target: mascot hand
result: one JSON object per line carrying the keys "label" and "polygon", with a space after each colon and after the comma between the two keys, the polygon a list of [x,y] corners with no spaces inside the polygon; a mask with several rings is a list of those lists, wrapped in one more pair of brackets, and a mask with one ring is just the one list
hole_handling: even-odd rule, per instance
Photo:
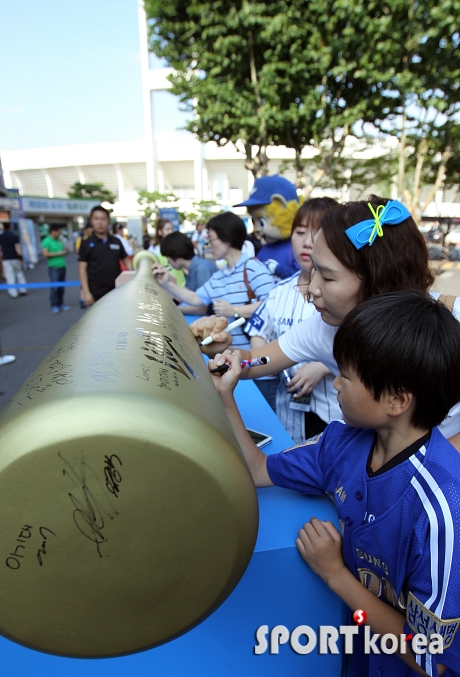
{"label": "mascot hand", "polygon": [[269,260],[265,261],[265,264],[271,274],[274,275],[277,267],[279,265],[277,261],[273,259],[267,259]]}

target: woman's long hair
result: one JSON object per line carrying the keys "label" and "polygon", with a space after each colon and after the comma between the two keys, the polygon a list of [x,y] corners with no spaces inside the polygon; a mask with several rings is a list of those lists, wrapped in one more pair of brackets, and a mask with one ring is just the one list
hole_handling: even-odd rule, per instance
{"label": "woman's long hair", "polygon": [[171,222],[167,219],[162,218],[158,218],[155,225],[155,233],[154,246],[159,245],[161,242],[163,236],[162,233],[163,229],[166,224]]}

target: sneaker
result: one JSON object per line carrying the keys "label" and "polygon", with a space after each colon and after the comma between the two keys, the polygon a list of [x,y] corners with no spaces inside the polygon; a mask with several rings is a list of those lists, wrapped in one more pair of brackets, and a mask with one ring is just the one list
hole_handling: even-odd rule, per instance
{"label": "sneaker", "polygon": [[51,309],[51,313],[54,314],[58,314],[60,309],[58,308],[60,307],[52,307]]}
{"label": "sneaker", "polygon": [[60,308],[61,311],[66,311],[70,310],[71,307],[68,305],[62,305]]}
{"label": "sneaker", "polygon": [[80,299],[79,305],[80,303],[80,308],[82,309],[86,308],[85,303],[83,299]]}

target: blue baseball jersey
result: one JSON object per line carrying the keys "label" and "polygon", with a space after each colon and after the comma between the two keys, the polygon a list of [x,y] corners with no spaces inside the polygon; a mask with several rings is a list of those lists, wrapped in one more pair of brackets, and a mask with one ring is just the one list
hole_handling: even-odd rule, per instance
{"label": "blue baseball jersey", "polygon": [[[438,677],[437,662],[448,667],[443,676],[460,675],[460,633],[456,635],[460,620],[460,455],[436,428],[429,440],[402,462],[375,476],[367,474],[367,461],[375,440],[375,431],[353,428],[339,422],[332,422],[322,434],[284,452],[267,457],[267,470],[274,484],[307,494],[328,495],[334,500],[343,529],[343,554],[346,565],[361,582],[379,598],[405,614],[405,633],[439,634],[443,637],[444,651],[439,655],[426,653],[416,657],[418,665],[430,676]],[[357,677],[372,676],[415,677],[415,673],[397,655],[374,654],[364,655],[361,634],[354,641],[353,674]]]}

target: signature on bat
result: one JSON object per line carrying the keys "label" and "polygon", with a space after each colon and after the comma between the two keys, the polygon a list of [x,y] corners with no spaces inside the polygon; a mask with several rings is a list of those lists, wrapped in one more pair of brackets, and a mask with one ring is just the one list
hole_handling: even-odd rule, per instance
{"label": "signature on bat", "polygon": [[106,543],[107,539],[104,529],[109,520],[113,520],[119,513],[107,495],[107,488],[113,496],[118,497],[119,487],[121,476],[114,464],[117,460],[121,466],[123,464],[117,455],[105,457],[105,465],[104,474],[106,481],[105,487],[85,458],[82,450],[78,454],[77,458],[72,461],[59,450],[58,455],[64,463],[63,475],[69,479],[75,487],[68,495],[74,507],[73,518],[76,526],[83,536],[95,543],[97,554],[102,558],[101,544]]}

